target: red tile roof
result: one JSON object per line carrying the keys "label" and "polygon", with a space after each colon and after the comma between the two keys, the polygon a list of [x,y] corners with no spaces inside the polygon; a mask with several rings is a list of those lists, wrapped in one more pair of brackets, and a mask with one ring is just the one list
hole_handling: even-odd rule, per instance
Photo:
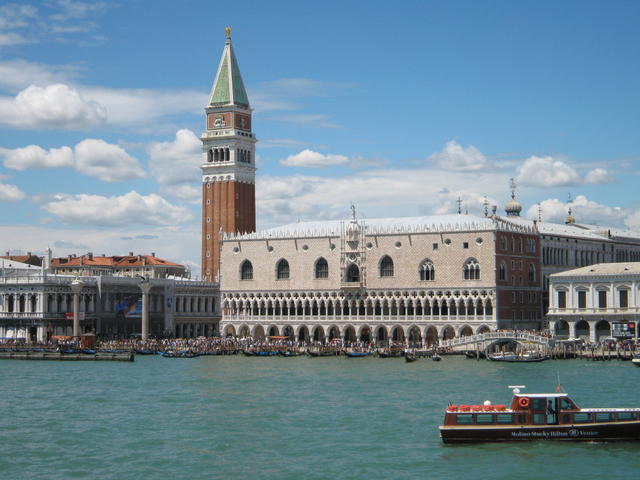
{"label": "red tile roof", "polygon": [[183,265],[175,263],[149,255],[119,256],[95,256],[87,253],[87,255],[66,257],[53,258],[51,266],[54,268],[83,266],[106,267],[127,267],[150,266],[158,266],[177,267],[184,268]]}
{"label": "red tile roof", "polygon": [[19,262],[36,266],[42,266],[42,258],[35,255],[6,255],[4,256],[0,256],[0,258],[7,260]]}

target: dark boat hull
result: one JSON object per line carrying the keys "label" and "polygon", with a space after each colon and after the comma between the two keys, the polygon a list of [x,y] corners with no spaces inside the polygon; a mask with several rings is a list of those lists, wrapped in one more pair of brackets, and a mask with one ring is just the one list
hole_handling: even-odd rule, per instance
{"label": "dark boat hull", "polygon": [[550,440],[571,441],[640,441],[640,421],[593,423],[586,424],[526,426],[479,426],[475,425],[471,427],[455,426],[440,426],[440,434],[444,443],[470,443],[516,441]]}
{"label": "dark boat hull", "polygon": [[371,352],[345,352],[345,354],[347,357],[356,358],[365,357],[371,354],[369,353]]}

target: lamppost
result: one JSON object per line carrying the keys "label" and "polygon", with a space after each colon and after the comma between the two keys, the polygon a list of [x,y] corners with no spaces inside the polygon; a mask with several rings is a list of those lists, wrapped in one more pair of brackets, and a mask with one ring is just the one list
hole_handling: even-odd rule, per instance
{"label": "lamppost", "polygon": [[80,314],[79,310],[80,304],[80,294],[83,288],[84,284],[77,276],[71,284],[71,288],[73,293],[73,337],[78,338],[80,335]]}
{"label": "lamppost", "polygon": [[149,294],[151,287],[150,281],[148,277],[140,277],[139,285],[142,291],[142,314],[141,337],[143,341],[148,339],[149,322],[148,301]]}

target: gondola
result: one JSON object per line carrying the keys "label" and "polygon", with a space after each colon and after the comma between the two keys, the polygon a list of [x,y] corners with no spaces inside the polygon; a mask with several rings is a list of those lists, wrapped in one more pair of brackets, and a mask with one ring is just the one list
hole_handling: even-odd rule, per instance
{"label": "gondola", "polygon": [[259,356],[274,356],[278,355],[279,352],[277,350],[275,351],[259,351],[254,353],[254,355]]}
{"label": "gondola", "polygon": [[370,355],[371,351],[370,353],[369,351],[363,352],[345,351],[345,355],[348,357],[353,358],[367,357],[366,356]]}
{"label": "gondola", "polygon": [[418,358],[415,354],[411,353],[405,353],[405,361],[408,363],[414,362],[419,359]]}
{"label": "gondola", "polygon": [[303,355],[303,352],[297,351],[288,350],[284,351],[279,351],[278,354],[284,357],[294,357]]}
{"label": "gondola", "polygon": [[151,350],[147,349],[136,349],[135,352],[136,354],[141,355],[152,355],[153,353]]}
{"label": "gondola", "polygon": [[337,355],[336,351],[332,350],[326,351],[320,351],[316,350],[316,351],[312,350],[308,350],[307,352],[310,356],[315,357],[324,357],[335,356]]}
{"label": "gondola", "polygon": [[442,360],[441,356],[436,353],[434,353],[431,358],[434,361],[440,361]]}
{"label": "gondola", "polygon": [[168,358],[194,358],[200,356],[200,354],[196,353],[182,351],[180,352],[164,352],[161,357]]}
{"label": "gondola", "polygon": [[246,350],[242,350],[240,351],[244,354],[243,355],[248,357],[255,356],[255,352]]}

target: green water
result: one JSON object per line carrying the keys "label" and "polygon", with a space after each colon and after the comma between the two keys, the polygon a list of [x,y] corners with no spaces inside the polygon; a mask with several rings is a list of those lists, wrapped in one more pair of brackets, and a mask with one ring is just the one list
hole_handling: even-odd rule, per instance
{"label": "green water", "polygon": [[408,364],[401,359],[295,358],[249,358],[237,356],[188,359],[138,357],[134,363],[0,361],[0,479],[242,479],[445,479],[638,478],[640,443],[564,443],[546,442],[444,446],[436,431],[447,402],[474,404],[489,399],[498,404],[510,400],[509,384],[525,384],[530,392],[553,391],[557,371],[565,387],[580,406],[640,406],[638,382],[640,369],[627,362],[551,361],[528,365],[502,364],[448,356],[440,363],[424,360]]}

